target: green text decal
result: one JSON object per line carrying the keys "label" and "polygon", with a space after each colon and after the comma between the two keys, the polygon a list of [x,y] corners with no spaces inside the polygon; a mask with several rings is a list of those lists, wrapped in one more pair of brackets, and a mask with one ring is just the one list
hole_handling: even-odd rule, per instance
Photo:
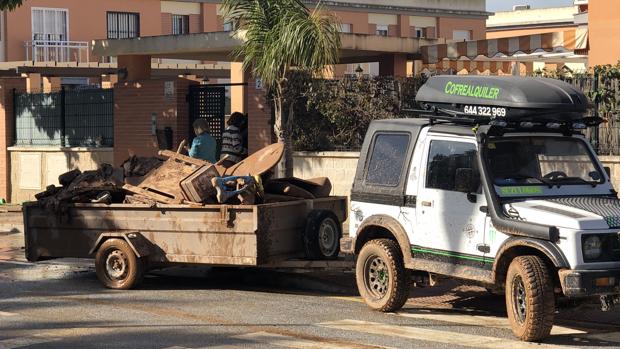
{"label": "green text decal", "polygon": [[497,99],[500,91],[500,89],[495,87],[482,86],[478,86],[466,84],[454,83],[450,81],[445,85],[444,91],[446,94],[463,96],[487,99]]}
{"label": "green text decal", "polygon": [[514,186],[510,187],[500,187],[500,195],[511,196],[529,195],[536,194],[543,194],[542,187],[538,186]]}

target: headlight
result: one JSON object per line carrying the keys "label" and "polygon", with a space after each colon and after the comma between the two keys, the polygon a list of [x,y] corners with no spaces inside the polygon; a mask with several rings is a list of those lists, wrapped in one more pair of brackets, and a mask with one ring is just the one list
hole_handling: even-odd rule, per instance
{"label": "headlight", "polygon": [[585,260],[594,260],[599,258],[602,254],[602,245],[601,240],[598,235],[593,235],[588,237],[583,240],[583,255]]}

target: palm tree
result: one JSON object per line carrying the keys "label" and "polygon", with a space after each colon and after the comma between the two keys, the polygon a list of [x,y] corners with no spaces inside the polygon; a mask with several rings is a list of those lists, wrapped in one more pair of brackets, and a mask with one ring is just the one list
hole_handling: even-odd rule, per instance
{"label": "palm tree", "polygon": [[22,5],[23,0],[0,0],[0,10],[13,10],[18,7]]}
{"label": "palm tree", "polygon": [[224,0],[222,6],[225,21],[233,23],[235,27],[235,35],[243,39],[243,44],[233,52],[234,59],[243,59],[243,70],[249,70],[253,76],[260,78],[272,97],[275,117],[274,129],[278,142],[285,143],[285,154],[279,175],[292,176],[292,155],[291,136],[293,113],[292,101],[286,98],[287,73],[292,69],[303,70],[314,74],[323,72],[324,68],[338,62],[338,53],[340,46],[339,21],[319,4],[311,11],[299,0]]}

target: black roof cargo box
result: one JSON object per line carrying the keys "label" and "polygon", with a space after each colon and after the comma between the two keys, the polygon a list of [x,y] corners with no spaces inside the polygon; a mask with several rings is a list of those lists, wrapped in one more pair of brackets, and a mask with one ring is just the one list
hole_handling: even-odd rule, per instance
{"label": "black roof cargo box", "polygon": [[421,87],[416,96],[416,101],[425,109],[431,111],[451,111],[463,115],[469,115],[481,117],[516,119],[522,120],[542,118],[546,119],[569,120],[583,118],[588,106],[587,98],[582,92],[569,84],[558,80],[545,78],[481,76],[457,76],[444,75],[432,77]]}

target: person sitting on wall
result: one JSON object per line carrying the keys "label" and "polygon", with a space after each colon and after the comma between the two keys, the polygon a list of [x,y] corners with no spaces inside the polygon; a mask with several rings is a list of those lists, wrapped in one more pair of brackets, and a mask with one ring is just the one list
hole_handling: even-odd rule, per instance
{"label": "person sitting on wall", "polygon": [[207,132],[208,128],[207,122],[203,119],[197,119],[193,124],[194,131],[196,135],[192,142],[191,148],[189,150],[189,156],[207,161],[211,163],[216,163],[216,158],[217,144],[215,139]]}
{"label": "person sitting on wall", "polygon": [[225,167],[229,167],[237,163],[247,155],[247,148],[244,147],[244,142],[242,132],[242,128],[245,123],[246,116],[239,112],[233,112],[229,118],[227,124],[228,125],[222,135],[221,158],[221,164]]}

